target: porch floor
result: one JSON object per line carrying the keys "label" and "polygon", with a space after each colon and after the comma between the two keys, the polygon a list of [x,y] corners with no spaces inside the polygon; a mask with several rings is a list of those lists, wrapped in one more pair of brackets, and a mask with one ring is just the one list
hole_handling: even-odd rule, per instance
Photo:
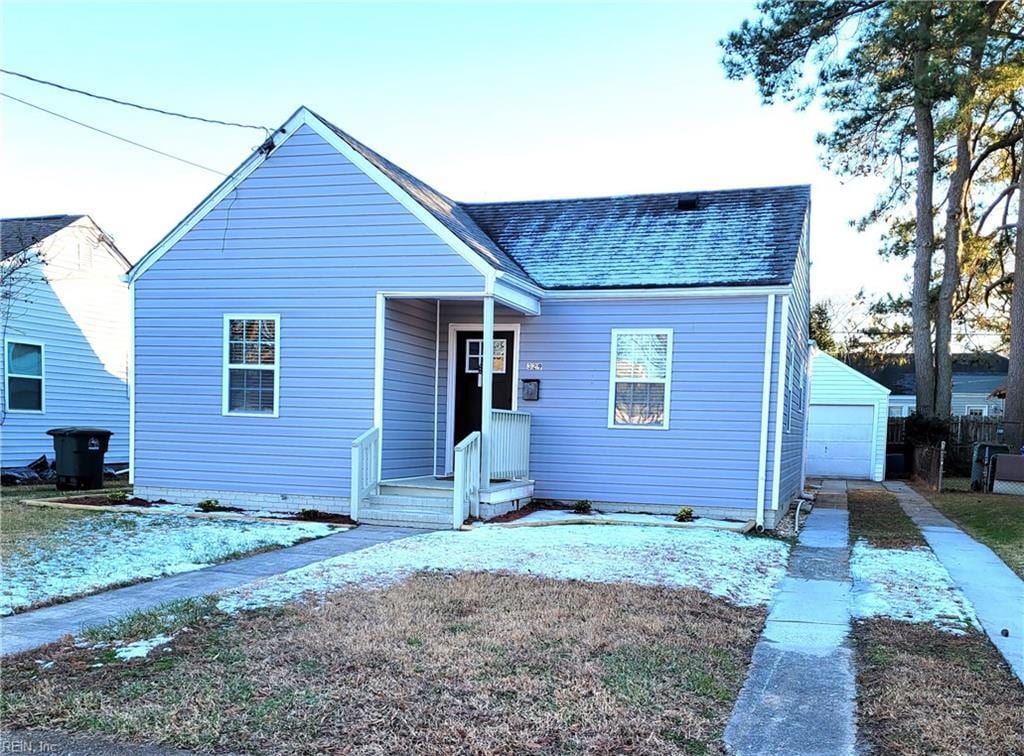
{"label": "porch floor", "polygon": [[[426,475],[413,477],[386,479],[381,481],[381,486],[401,486],[432,490],[442,492],[454,492],[454,478],[450,476],[440,477]],[[490,486],[484,486],[482,491],[496,494],[520,488],[526,485],[532,486],[533,480],[495,480],[490,482]]]}

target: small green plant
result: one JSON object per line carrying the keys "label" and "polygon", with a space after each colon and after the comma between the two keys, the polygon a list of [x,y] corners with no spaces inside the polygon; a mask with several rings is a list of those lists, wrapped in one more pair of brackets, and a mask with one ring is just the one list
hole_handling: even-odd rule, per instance
{"label": "small green plant", "polygon": [[212,512],[217,511],[221,508],[219,500],[210,498],[199,502],[196,506],[203,512]]}
{"label": "small green plant", "polygon": [[682,506],[675,515],[675,521],[680,522],[691,522],[694,518],[694,513],[692,507]]}
{"label": "small green plant", "polygon": [[590,500],[577,500],[573,507],[573,511],[578,514],[589,514],[592,510],[592,504]]}
{"label": "small green plant", "polygon": [[107,494],[106,498],[109,504],[118,504],[126,502],[128,498],[127,494],[123,491],[114,491]]}
{"label": "small green plant", "polygon": [[320,510],[307,508],[305,509],[301,509],[297,514],[297,518],[301,520],[320,520],[325,515]]}

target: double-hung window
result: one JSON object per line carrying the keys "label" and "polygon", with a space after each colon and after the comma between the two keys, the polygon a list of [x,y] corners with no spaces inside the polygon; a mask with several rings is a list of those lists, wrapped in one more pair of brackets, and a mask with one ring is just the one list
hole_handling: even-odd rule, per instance
{"label": "double-hung window", "polygon": [[230,314],[224,316],[223,395],[223,414],[228,415],[248,415],[277,417],[279,409],[280,320],[277,314]]}
{"label": "double-hung window", "polygon": [[669,424],[672,342],[672,329],[613,329],[611,336],[611,358],[608,424],[610,428],[634,428],[667,429]]}
{"label": "double-hung window", "polygon": [[44,347],[41,343],[10,340],[5,343],[5,393],[7,410],[17,412],[43,412],[45,408],[44,385],[44,372],[45,368]]}

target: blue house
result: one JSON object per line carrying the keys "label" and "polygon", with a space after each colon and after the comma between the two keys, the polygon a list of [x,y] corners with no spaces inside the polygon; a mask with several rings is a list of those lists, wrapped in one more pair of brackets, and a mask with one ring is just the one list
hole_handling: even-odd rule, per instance
{"label": "blue house", "polygon": [[0,387],[0,462],[5,467],[22,466],[45,454],[53,460],[53,440],[45,431],[60,426],[99,426],[113,432],[105,460],[119,467],[129,459],[129,287],[121,279],[131,266],[109,237],[88,215],[56,215],[0,219],[0,327],[3,343],[3,381]]}
{"label": "blue house", "polygon": [[456,203],[304,107],[296,113],[134,267],[129,276],[134,312],[132,467],[137,495],[189,502],[212,498],[233,506],[347,512],[357,521],[455,528],[471,515],[491,516],[532,498],[591,501],[599,508],[673,513],[685,504],[700,514],[754,520],[770,528],[802,489],[808,340],[808,186],[526,202]]}

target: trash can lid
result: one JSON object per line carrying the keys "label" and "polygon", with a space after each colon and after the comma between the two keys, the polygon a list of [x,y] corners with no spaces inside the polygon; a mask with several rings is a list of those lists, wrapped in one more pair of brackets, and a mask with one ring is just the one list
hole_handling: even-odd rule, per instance
{"label": "trash can lid", "polygon": [[90,427],[62,427],[46,430],[47,434],[53,436],[103,435],[110,436],[114,435],[113,432],[105,429]]}

